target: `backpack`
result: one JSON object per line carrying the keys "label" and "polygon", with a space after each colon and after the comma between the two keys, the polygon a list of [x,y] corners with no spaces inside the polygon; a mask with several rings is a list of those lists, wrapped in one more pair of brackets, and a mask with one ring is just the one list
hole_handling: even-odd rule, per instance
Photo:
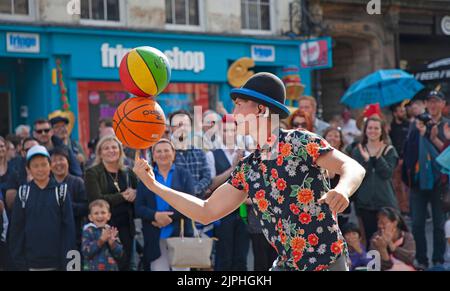
{"label": "backpack", "polygon": [[[67,192],[67,185],[68,184],[64,183],[56,187],[55,188],[55,198],[57,202],[57,203],[61,209],[61,211],[66,198]],[[29,196],[30,189],[30,185],[23,185],[19,187],[18,195],[22,205],[22,209],[25,209],[26,203]]]}

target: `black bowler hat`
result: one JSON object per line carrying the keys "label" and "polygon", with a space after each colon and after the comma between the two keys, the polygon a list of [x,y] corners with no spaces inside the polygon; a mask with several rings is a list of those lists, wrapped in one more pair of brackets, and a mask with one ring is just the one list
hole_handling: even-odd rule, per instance
{"label": "black bowler hat", "polygon": [[285,119],[289,116],[290,112],[288,108],[284,104],[286,97],[286,91],[283,82],[276,76],[270,73],[264,73],[258,73],[253,76],[244,84],[242,88],[234,89],[231,90],[231,98],[234,100],[238,98],[250,100],[268,107],[272,113],[279,114],[281,119]]}

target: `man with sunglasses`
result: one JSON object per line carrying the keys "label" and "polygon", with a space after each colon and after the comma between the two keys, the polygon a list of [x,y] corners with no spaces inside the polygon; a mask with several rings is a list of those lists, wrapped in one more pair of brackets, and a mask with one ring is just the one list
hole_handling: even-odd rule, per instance
{"label": "man with sunglasses", "polygon": [[34,121],[34,126],[33,137],[38,140],[41,145],[46,147],[47,149],[52,148],[53,148],[52,138],[53,134],[50,123],[47,120],[41,119]]}
{"label": "man with sunglasses", "polygon": [[83,175],[80,164],[77,159],[75,153],[65,145],[63,141],[54,134],[50,121],[43,119],[39,119],[34,122],[34,127],[33,136],[39,141],[40,145],[44,146],[51,153],[55,147],[61,147],[67,150],[69,155],[69,170],[70,174],[76,176],[80,177]]}

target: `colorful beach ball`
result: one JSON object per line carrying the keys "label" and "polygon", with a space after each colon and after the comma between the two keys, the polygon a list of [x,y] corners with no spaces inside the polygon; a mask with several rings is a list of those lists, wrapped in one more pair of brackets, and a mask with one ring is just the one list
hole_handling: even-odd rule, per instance
{"label": "colorful beach ball", "polygon": [[155,48],[147,46],[136,48],[127,53],[121,61],[120,70],[120,78],[123,85],[128,91],[134,95],[141,97],[154,97],[161,93],[166,88],[170,81],[171,73],[171,68],[167,57],[162,52]]}

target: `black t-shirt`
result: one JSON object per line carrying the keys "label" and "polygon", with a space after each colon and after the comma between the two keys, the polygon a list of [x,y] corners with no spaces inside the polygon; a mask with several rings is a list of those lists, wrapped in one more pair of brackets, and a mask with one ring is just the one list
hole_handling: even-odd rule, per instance
{"label": "black t-shirt", "polygon": [[390,139],[391,137],[392,144],[395,148],[400,158],[403,158],[403,147],[407,137],[410,125],[408,121],[404,121],[400,124],[399,124],[394,121],[391,124]]}

